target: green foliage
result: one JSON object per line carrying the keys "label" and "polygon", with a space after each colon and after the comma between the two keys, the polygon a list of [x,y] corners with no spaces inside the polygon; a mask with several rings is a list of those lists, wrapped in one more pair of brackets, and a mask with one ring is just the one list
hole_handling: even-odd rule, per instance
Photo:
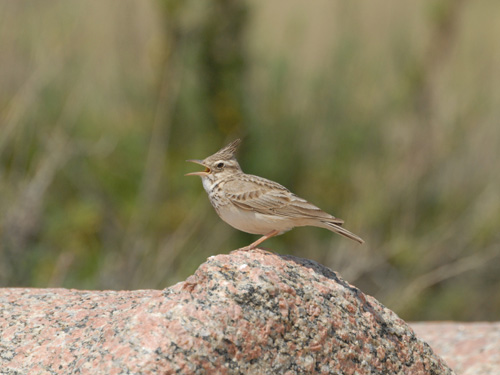
{"label": "green foliage", "polygon": [[244,138],[239,159],[245,171],[278,181],[329,212],[346,220],[346,227],[365,238],[366,246],[358,246],[318,228],[299,228],[264,244],[275,251],[311,258],[341,272],[343,276],[408,319],[497,319],[500,305],[490,299],[500,286],[500,236],[500,176],[497,168],[500,146],[498,53],[497,4],[446,1],[367,3],[361,7],[349,2],[302,3],[248,2],[221,0],[206,2],[163,0],[117,4],[51,1],[42,7],[6,1],[0,14],[0,246],[0,286],[99,288],[163,288],[189,276],[208,256],[248,244],[256,237],[236,231],[221,221],[212,209],[198,179],[182,176],[194,168],[185,159],[204,158],[235,137]]}

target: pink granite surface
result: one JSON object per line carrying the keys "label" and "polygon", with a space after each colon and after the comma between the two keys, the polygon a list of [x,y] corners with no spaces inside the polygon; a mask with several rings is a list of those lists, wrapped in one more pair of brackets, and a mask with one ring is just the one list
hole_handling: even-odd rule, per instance
{"label": "pink granite surface", "polygon": [[150,290],[128,291],[87,291],[56,289],[0,289],[0,368],[2,374],[312,374],[449,374],[453,373],[425,342],[416,337],[412,329],[392,312],[342,279],[339,275],[313,261],[274,254],[261,250],[212,256],[188,279],[162,291]]}
{"label": "pink granite surface", "polygon": [[500,374],[500,322],[494,322],[490,323],[486,322],[465,323],[445,322],[429,322],[427,323],[411,323],[412,327],[418,336],[426,340],[437,353],[460,375],[493,375]]}

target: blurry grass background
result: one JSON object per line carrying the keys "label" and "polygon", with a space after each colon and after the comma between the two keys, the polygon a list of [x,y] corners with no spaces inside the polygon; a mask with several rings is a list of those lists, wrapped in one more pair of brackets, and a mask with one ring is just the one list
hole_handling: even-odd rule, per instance
{"label": "blurry grass background", "polygon": [[366,245],[360,246],[320,228],[298,228],[265,244],[274,251],[310,258],[327,265],[407,319],[499,320],[500,304],[500,4],[496,1],[429,0],[414,2],[387,1],[247,1],[219,0],[207,2],[181,0],[119,1],[0,1],[0,286],[20,286],[112,289],[163,288],[187,277],[210,255],[229,251],[257,239],[229,227],[215,215],[198,178],[182,176],[197,168],[184,162],[189,158],[204,158],[238,136],[245,140],[238,156],[244,171],[276,180],[312,202],[346,221],[346,227],[366,239]]}

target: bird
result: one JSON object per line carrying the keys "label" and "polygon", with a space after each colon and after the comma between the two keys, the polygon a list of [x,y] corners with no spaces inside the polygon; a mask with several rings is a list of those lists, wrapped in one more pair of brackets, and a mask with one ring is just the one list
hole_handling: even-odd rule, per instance
{"label": "bird", "polygon": [[344,221],[329,214],[295,194],[285,187],[278,183],[262,177],[243,173],[235,154],[242,140],[236,139],[212,155],[202,160],[192,159],[186,161],[198,164],[204,167],[203,171],[188,173],[184,176],[200,176],[205,190],[213,207],[220,218],[233,227],[243,232],[262,235],[259,239],[240,250],[252,250],[269,238],[282,234],[296,227],[305,226],[311,226],[324,228],[362,244],[365,241],[355,234],[342,227]]}

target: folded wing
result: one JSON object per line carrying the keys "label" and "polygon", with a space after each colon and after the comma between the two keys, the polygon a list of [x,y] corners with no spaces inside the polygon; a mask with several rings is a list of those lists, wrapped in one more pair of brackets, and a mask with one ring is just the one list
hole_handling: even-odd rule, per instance
{"label": "folded wing", "polygon": [[343,221],[323,211],[319,208],[303,199],[292,193],[285,187],[275,182],[258,177],[247,175],[225,181],[224,190],[227,198],[236,206],[242,209],[256,212],[263,214],[275,215],[297,219],[301,218],[308,219],[317,219],[338,225],[342,225]]}

